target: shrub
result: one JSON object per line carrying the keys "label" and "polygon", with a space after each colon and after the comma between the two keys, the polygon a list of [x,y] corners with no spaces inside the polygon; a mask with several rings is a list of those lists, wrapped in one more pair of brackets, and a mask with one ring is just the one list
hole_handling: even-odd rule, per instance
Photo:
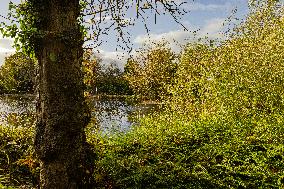
{"label": "shrub", "polygon": [[1,184],[5,185],[16,186],[25,185],[30,186],[34,185],[37,181],[38,173],[38,164],[33,156],[32,143],[32,132],[31,128],[13,127],[0,125],[0,180]]}
{"label": "shrub", "polygon": [[99,138],[89,138],[98,149],[97,169],[94,176],[100,187],[119,188],[258,188],[284,188],[284,163],[283,158],[284,140],[283,113],[284,91],[283,52],[284,40],[283,7],[275,1],[253,1],[258,3],[252,4],[251,13],[243,23],[235,28],[229,39],[216,45],[209,44],[190,44],[183,50],[173,83],[167,92],[171,94],[166,102],[167,108],[165,113],[144,118],[140,121],[140,125],[134,128],[128,133]]}

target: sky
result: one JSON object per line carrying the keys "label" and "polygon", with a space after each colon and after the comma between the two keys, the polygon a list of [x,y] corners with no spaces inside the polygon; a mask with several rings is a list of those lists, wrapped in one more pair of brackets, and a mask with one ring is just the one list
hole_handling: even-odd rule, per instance
{"label": "sky", "polygon": [[[180,22],[189,30],[185,31],[182,26],[166,15],[158,16],[156,23],[152,14],[146,15],[148,18],[146,21],[147,25],[150,30],[148,34],[142,22],[137,21],[134,27],[130,27],[126,30],[130,33],[130,45],[133,49],[137,49],[149,41],[158,41],[164,39],[172,43],[171,47],[175,50],[178,51],[176,43],[183,44],[192,39],[193,35],[192,31],[198,30],[197,35],[198,37],[202,37],[206,35],[212,38],[221,37],[221,33],[225,30],[223,24],[232,13],[233,9],[237,9],[236,17],[243,19],[248,12],[248,0],[184,0],[188,2],[182,6],[189,12],[181,18]],[[114,61],[118,62],[121,66],[125,63],[126,58],[128,57],[128,53],[118,48],[116,33],[114,31],[110,31],[108,35],[102,36],[103,43],[94,50],[103,59],[104,63],[109,63]],[[5,57],[15,52],[15,49],[12,47],[13,39],[0,37],[0,65],[3,64]],[[7,15],[9,0],[1,0],[0,9],[0,15]],[[19,3],[21,0],[10,0],[14,3]],[[4,21],[6,20],[0,17],[0,22]],[[127,16],[134,15],[134,11]],[[174,0],[178,2],[182,0]]]}

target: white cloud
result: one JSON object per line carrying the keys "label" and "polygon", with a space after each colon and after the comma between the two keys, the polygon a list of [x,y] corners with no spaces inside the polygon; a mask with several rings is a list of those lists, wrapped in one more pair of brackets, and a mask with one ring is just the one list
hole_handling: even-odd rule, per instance
{"label": "white cloud", "polygon": [[205,4],[194,2],[196,3],[187,3],[183,5],[183,8],[189,11],[214,11],[223,10],[227,10],[232,8],[231,4],[227,2],[228,3],[222,4]]}
{"label": "white cloud", "polygon": [[94,24],[93,23],[101,21],[104,22],[108,22],[113,19],[112,18],[111,16],[103,16],[101,17],[97,16],[91,19],[89,19],[86,21],[90,24]]}
{"label": "white cloud", "polygon": [[13,49],[12,45],[13,45],[14,40],[11,38],[0,38],[0,47],[9,49]]}
{"label": "white cloud", "polygon": [[4,48],[3,49],[3,51],[0,51],[1,52],[5,51],[4,49],[8,49],[6,50],[9,51],[15,48],[12,47],[12,46],[14,42],[14,39],[10,38],[3,38],[0,34],[0,48]]}
{"label": "white cloud", "polygon": [[[223,30],[223,24],[226,20],[223,18],[215,18],[208,20],[204,23],[206,24],[198,30],[194,27],[195,26],[189,27],[193,29],[192,31],[178,30],[168,31],[170,32],[156,34],[142,35],[137,36],[134,40],[134,42],[141,45],[144,44],[148,44],[154,41],[155,42],[163,40],[165,40],[171,43],[171,47],[175,50],[179,51],[179,46],[184,44],[190,41],[200,38],[208,37],[209,39],[213,39],[222,37],[221,31]],[[193,31],[195,30],[196,32]]]}
{"label": "white cloud", "polygon": [[113,62],[116,62],[120,68],[123,68],[124,64],[125,64],[128,57],[129,57],[127,53],[119,51],[106,51],[101,49],[97,49],[99,50],[96,50],[95,55],[102,59],[103,63],[107,65]]}
{"label": "white cloud", "polygon": [[0,53],[4,54],[7,53],[7,54],[15,52],[15,49],[9,49],[1,47],[0,48]]}
{"label": "white cloud", "polygon": [[189,31],[179,30],[175,30],[165,33],[155,34],[143,35],[137,36],[134,41],[136,43],[142,45],[146,44],[147,45],[152,43],[153,42],[157,42],[165,40],[166,41],[170,43],[170,47],[175,51],[179,51],[180,49],[180,45],[183,45],[185,42],[190,40],[189,38],[194,36],[194,34],[193,33]]}
{"label": "white cloud", "polygon": [[4,38],[0,37],[0,64],[1,66],[4,62],[5,58],[6,57],[14,53],[15,51],[16,50],[12,47],[14,40],[10,38]]}
{"label": "white cloud", "polygon": [[207,20],[205,25],[204,26],[201,30],[200,32],[201,36],[204,36],[208,34],[208,37],[214,38],[221,37],[221,35],[220,33],[224,26],[223,25],[225,21],[225,19],[223,18],[212,18],[214,19]]}
{"label": "white cloud", "polygon": [[156,34],[142,35],[137,36],[134,40],[135,43],[141,44],[146,43],[150,41],[162,41],[160,40],[174,41],[172,40],[180,41],[188,37],[192,33],[189,31],[179,30],[176,30],[172,31],[165,33]]}

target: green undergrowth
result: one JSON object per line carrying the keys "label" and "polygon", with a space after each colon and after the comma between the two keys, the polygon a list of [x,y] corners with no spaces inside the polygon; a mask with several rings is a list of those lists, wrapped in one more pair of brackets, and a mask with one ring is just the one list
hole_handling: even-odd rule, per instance
{"label": "green undergrowth", "polygon": [[5,186],[0,183],[0,188],[3,189],[16,189],[14,187],[10,186]]}
{"label": "green undergrowth", "polygon": [[[232,115],[218,115],[207,117],[201,117],[195,120],[191,120],[175,113],[162,113],[158,115],[147,116],[141,119],[140,125],[135,127],[127,133],[106,134],[87,132],[88,142],[93,146],[96,153],[94,178],[96,182],[96,188],[211,188],[284,188],[284,123],[283,116],[278,114],[258,116],[245,119],[240,119]],[[0,180],[0,188],[9,188],[3,186],[35,186],[38,178],[38,165],[33,155],[32,142],[32,128],[0,126]]]}
{"label": "green undergrowth", "polygon": [[98,158],[96,161],[95,178],[98,184],[102,188],[251,188],[280,188],[284,187],[284,133],[283,120],[281,115],[275,115],[268,118],[257,118],[245,120],[239,120],[225,116],[215,116],[208,118],[202,118],[195,121],[191,121],[182,118],[177,115],[164,114],[157,116],[147,117],[142,120],[140,126],[135,128],[127,134],[118,134],[106,137],[97,138],[93,136],[89,136],[89,141],[93,143],[98,153]]}
{"label": "green undergrowth", "polygon": [[29,186],[33,185],[36,181],[36,177],[38,170],[35,168],[38,166],[35,159],[32,155],[32,128],[14,127],[10,127],[6,125],[4,126],[0,125],[0,189],[5,188],[9,189],[13,187],[10,186],[20,186],[18,185],[25,186],[23,185]]}

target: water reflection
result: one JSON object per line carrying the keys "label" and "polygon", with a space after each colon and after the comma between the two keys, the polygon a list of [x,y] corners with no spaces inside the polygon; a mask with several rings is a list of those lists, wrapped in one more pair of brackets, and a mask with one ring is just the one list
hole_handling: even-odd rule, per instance
{"label": "water reflection", "polygon": [[29,95],[1,95],[0,98],[0,124],[10,125],[16,127],[21,126],[25,127],[27,126],[31,126],[35,121],[35,115],[34,117],[35,108],[34,103],[35,105],[35,99],[33,96]]}
{"label": "water reflection", "polygon": [[35,105],[34,107],[35,101],[35,100],[34,96],[30,95],[3,95],[1,96],[0,97],[0,112],[5,113],[11,113],[11,112],[15,113],[34,112],[35,110]]}
{"label": "water reflection", "polygon": [[140,117],[150,113],[157,110],[158,106],[156,105],[151,104],[147,104],[131,105],[122,100],[117,100],[111,99],[113,100],[94,100],[93,102],[93,106],[94,108],[92,112],[94,117],[95,116],[98,123],[98,124],[103,131],[119,131],[124,132],[128,130],[131,126],[131,125],[138,124],[136,120]]}
{"label": "water reflection", "polygon": [[[104,132],[110,132],[117,131],[124,132],[128,130],[132,125],[137,124],[136,120],[140,117],[147,114],[157,110],[158,106],[154,104],[145,104],[133,105],[129,104],[122,100],[116,99],[95,99],[90,103],[93,107],[92,112],[93,120],[95,120],[96,126],[94,127],[98,128]],[[6,95],[4,96],[0,96],[0,123],[10,124],[17,123],[12,126],[16,126],[17,124],[26,125],[26,123],[14,121],[20,117],[24,117],[26,120],[29,116],[34,118],[35,106],[35,99],[33,96],[13,95]],[[30,121],[35,119],[28,118],[30,119]],[[8,121],[12,119],[12,122]]]}

